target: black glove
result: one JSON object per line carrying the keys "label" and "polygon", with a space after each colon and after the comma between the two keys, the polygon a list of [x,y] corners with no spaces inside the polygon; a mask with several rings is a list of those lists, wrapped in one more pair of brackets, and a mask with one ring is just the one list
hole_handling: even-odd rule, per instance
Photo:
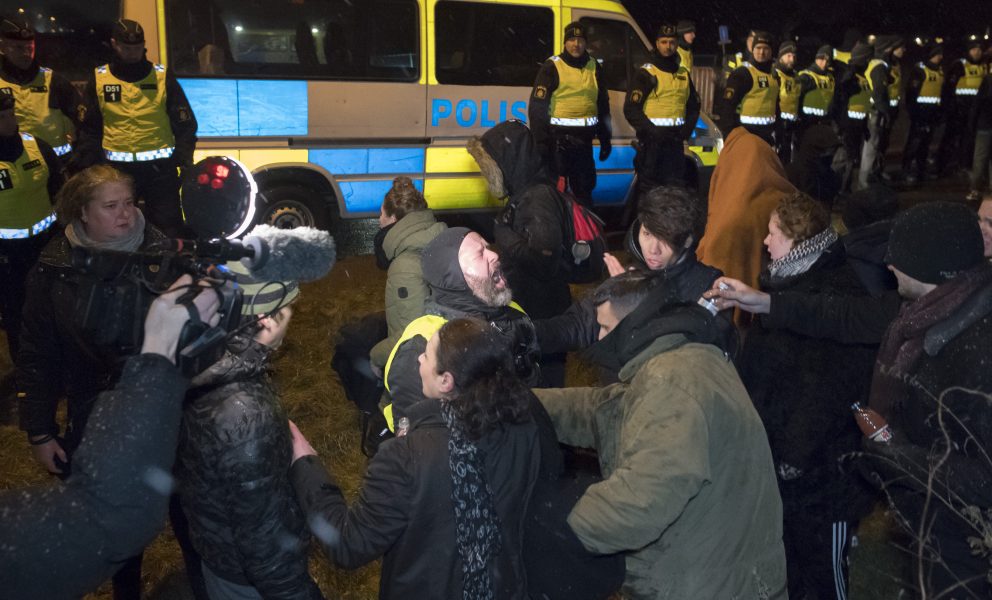
{"label": "black glove", "polygon": [[611,141],[609,137],[600,137],[599,140],[600,144],[599,157],[600,162],[604,161],[608,159],[612,151],[612,145]]}
{"label": "black glove", "polygon": [[504,208],[499,212],[497,214],[495,218],[495,226],[501,226],[510,227],[514,221],[515,213],[515,206],[511,203],[508,202]]}

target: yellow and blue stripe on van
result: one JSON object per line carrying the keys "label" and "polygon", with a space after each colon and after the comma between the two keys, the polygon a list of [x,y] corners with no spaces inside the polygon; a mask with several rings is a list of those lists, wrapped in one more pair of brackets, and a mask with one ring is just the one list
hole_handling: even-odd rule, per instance
{"label": "yellow and blue stripe on van", "polygon": [[[269,165],[309,163],[320,167],[333,176],[341,193],[345,216],[364,216],[377,213],[394,177],[408,175],[435,210],[460,210],[499,207],[500,202],[490,196],[474,160],[461,145],[440,146],[412,145],[382,146],[370,141],[369,145],[326,148],[259,147],[227,148],[198,151],[197,157],[220,153],[233,156],[253,170]],[[197,117],[200,137],[288,137],[306,138],[309,125],[307,82],[292,80],[190,79],[180,80]],[[596,155],[597,185],[592,197],[596,205],[615,205],[623,202],[633,177],[634,149],[618,140],[609,159],[600,162]],[[718,149],[711,146],[694,146],[690,148],[699,156],[704,167],[715,165]],[[700,119],[696,133],[706,139],[706,124]]]}

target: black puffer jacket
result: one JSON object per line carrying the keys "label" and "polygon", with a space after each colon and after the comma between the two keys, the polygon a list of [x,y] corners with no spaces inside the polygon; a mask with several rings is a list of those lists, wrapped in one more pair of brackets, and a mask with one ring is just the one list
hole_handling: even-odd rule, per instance
{"label": "black puffer jacket", "polygon": [[[851,414],[852,402],[866,402],[877,347],[869,345],[847,345],[823,339],[812,338],[782,329],[769,329],[759,324],[748,332],[739,365],[741,377],[765,426],[776,465],[780,470],[786,465],[803,472],[800,477],[779,483],[785,497],[804,497],[806,505],[824,520],[855,520],[872,500],[860,479],[840,472],[836,461],[841,455],[859,449],[861,434]],[[847,265],[843,245],[839,240],[833,244],[808,271],[778,284],[762,286],[765,291],[789,291],[811,294],[837,294],[862,295],[866,293],[853,270]]]}
{"label": "black puffer jacket", "polygon": [[323,598],[307,571],[308,532],[290,484],[288,467],[292,458],[292,444],[286,415],[267,376],[268,350],[256,342],[239,338],[234,344],[242,345],[194,379],[185,406],[179,441],[177,470],[183,506],[189,519],[192,542],[206,564],[217,575],[232,582],[254,586],[265,598],[296,599]]}
{"label": "black puffer jacket", "polygon": [[[17,363],[17,382],[21,398],[19,408],[21,428],[31,435],[56,434],[59,430],[55,420],[57,402],[64,393],[68,399],[68,414],[74,435],[68,445],[72,448],[77,444],[98,393],[111,387],[119,374],[122,364],[116,350],[93,345],[91,335],[81,329],[81,317],[76,306],[80,299],[81,273],[72,267],[70,243],[64,234],[58,234],[43,250],[38,263],[28,276],[21,337],[21,347]],[[141,249],[164,238],[164,234],[148,224]]]}
{"label": "black puffer jacket", "polygon": [[[424,400],[407,411],[412,424],[408,435],[383,442],[370,464],[358,499],[349,507],[340,489],[315,455],[296,460],[291,470],[294,489],[309,520],[323,519],[337,535],[320,540],[334,565],[354,569],[383,556],[379,598],[386,600],[418,598],[443,599],[462,599],[462,562],[457,551],[448,445],[449,431],[441,418],[439,400]],[[496,599],[527,599],[527,581],[522,560],[522,542],[525,514],[538,474],[540,457],[537,427],[530,422],[498,428],[475,443],[485,455],[485,476],[493,492],[495,507],[502,525],[502,549],[489,569]]]}
{"label": "black puffer jacket", "polygon": [[529,129],[520,121],[506,121],[487,131],[480,140],[470,142],[470,149],[493,190],[493,178],[499,179],[508,198],[505,210],[497,219],[494,234],[502,265],[514,298],[532,318],[545,318],[560,314],[569,307],[571,299],[562,253],[565,215],[563,202],[545,170]]}

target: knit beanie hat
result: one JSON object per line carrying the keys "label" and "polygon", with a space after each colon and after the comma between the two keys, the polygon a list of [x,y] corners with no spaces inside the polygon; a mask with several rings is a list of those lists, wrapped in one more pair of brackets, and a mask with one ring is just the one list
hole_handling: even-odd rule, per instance
{"label": "knit beanie hat", "polygon": [[786,54],[791,53],[796,55],[797,49],[795,42],[791,41],[784,41],[780,46],[778,53],[778,57],[781,58]]}
{"label": "knit beanie hat", "polygon": [[885,262],[914,279],[929,284],[939,284],[954,278],[959,274],[981,264],[984,260],[982,235],[974,212],[962,204],[943,202],[926,202],[913,207],[896,216],[890,236]]}
{"label": "knit beanie hat", "polygon": [[564,30],[564,35],[563,39],[566,40],[573,38],[580,38],[587,39],[586,28],[581,22],[576,21],[568,24]]}
{"label": "knit beanie hat", "polygon": [[295,281],[282,282],[278,281],[265,281],[255,278],[241,261],[232,261],[225,264],[226,268],[235,275],[238,286],[243,292],[243,299],[241,312],[243,316],[252,315],[270,314],[295,301],[299,294],[299,284]]}
{"label": "knit beanie hat", "polygon": [[929,48],[927,56],[928,58],[932,58],[938,55],[943,55],[944,51],[943,45],[938,43],[939,44],[934,44]]}
{"label": "knit beanie hat", "polygon": [[816,51],[815,58],[819,58],[823,57],[828,58],[833,58],[833,48],[829,45],[823,45]]}
{"label": "knit beanie hat", "polygon": [[678,21],[676,28],[678,35],[682,35],[686,33],[695,32],[696,30],[696,26],[694,22],[690,20],[683,19]]}

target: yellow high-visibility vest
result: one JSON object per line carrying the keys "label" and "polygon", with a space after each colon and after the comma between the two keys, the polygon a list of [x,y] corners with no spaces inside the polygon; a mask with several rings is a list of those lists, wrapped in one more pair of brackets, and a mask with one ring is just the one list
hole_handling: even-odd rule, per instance
{"label": "yellow high-visibility vest", "polygon": [[685,49],[678,45],[677,50],[680,60],[680,64],[686,67],[690,74],[693,66],[693,53],[691,49]]}
{"label": "yellow high-visibility vest", "polygon": [[690,72],[684,65],[680,65],[675,73],[669,73],[657,68],[653,63],[646,63],[640,67],[656,78],[657,84],[645,101],[643,108],[645,114],[651,122],[657,126],[680,126],[684,124],[686,113],[686,104],[689,97],[690,87]]}
{"label": "yellow high-visibility vest", "polygon": [[964,69],[964,75],[958,80],[955,91],[955,94],[959,96],[976,96],[981,82],[987,73],[987,65],[983,64],[974,64],[962,58],[960,60]]}
{"label": "yellow high-visibility vest", "polygon": [[752,87],[742,100],[738,108],[741,124],[768,125],[775,122],[780,86],[778,80],[773,74],[760,71],[749,62],[745,62],[744,66],[752,77]]}
{"label": "yellow high-visibility vest", "polygon": [[807,75],[815,82],[815,88],[806,93],[803,99],[803,103],[802,110],[803,114],[822,117],[827,115],[833,99],[835,91],[835,82],[834,77],[830,74],[823,75],[809,70],[803,70],[799,75]]}
{"label": "yellow high-visibility vest", "polygon": [[847,114],[848,118],[856,120],[862,120],[867,118],[871,100],[871,90],[868,79],[864,76],[860,74],[856,74],[857,79],[859,86],[859,91],[848,99]]}
{"label": "yellow high-visibility vest", "polygon": [[776,69],[779,76],[780,83],[779,104],[779,112],[782,118],[786,120],[796,120],[799,110],[799,101],[801,90],[795,75],[789,75],[780,69]]}
{"label": "yellow high-visibility vest", "polygon": [[918,67],[922,69],[924,74],[924,79],[917,99],[917,103],[938,106],[941,104],[941,95],[943,83],[943,75],[942,71],[929,68],[926,64],[919,62]]}
{"label": "yellow high-visibility vest", "polygon": [[74,134],[74,127],[71,121],[59,110],[51,108],[51,99],[53,71],[42,66],[32,81],[22,85],[0,78],[0,93],[11,93],[15,100],[15,110],[19,131],[30,134],[48,143],[59,156],[66,154],[71,150],[71,138]]}
{"label": "yellow high-visibility vest", "polygon": [[549,114],[551,125],[582,127],[598,124],[598,86],[596,80],[597,61],[591,57],[582,69],[569,66],[561,57],[556,55],[550,58],[558,73],[559,83],[550,100]]}
{"label": "yellow high-visibility vest", "polygon": [[95,70],[96,93],[103,118],[103,147],[108,160],[128,162],[152,160],[170,157],[174,151],[175,139],[166,109],[166,69],[161,65],[154,65],[147,77],[137,82],[127,82],[114,77],[107,64]]}
{"label": "yellow high-visibility vest", "polygon": [[24,239],[40,234],[49,228],[55,221],[51,200],[48,193],[49,170],[35,138],[27,133],[20,133],[24,149],[19,157],[14,161],[0,161],[0,239]]}

